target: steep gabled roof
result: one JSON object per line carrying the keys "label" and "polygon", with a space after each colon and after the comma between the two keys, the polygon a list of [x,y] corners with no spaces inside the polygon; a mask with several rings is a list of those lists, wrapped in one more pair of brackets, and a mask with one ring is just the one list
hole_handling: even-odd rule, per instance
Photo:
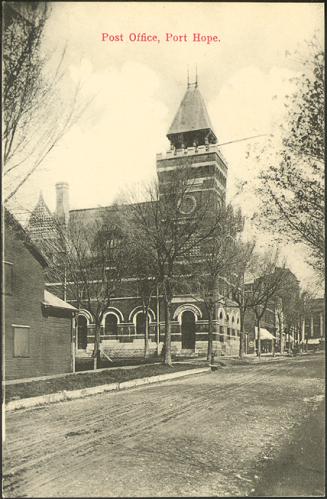
{"label": "steep gabled roof", "polygon": [[51,212],[45,202],[42,193],[40,193],[39,199],[37,204],[32,212],[29,220],[27,229],[32,235],[32,236],[41,230],[44,236],[44,232],[54,229],[55,225],[54,218]]}
{"label": "steep gabled roof", "polygon": [[209,129],[213,131],[213,129],[206,107],[205,103],[197,86],[193,87],[189,87],[186,92],[178,110],[168,132],[167,137],[176,134],[192,131]]}
{"label": "steep gabled roof", "polygon": [[6,227],[12,230],[17,238],[21,240],[36,260],[44,267],[48,266],[48,263],[45,257],[42,253],[40,249],[33,243],[29,235],[17,220],[14,216],[8,209],[4,208],[4,220]]}

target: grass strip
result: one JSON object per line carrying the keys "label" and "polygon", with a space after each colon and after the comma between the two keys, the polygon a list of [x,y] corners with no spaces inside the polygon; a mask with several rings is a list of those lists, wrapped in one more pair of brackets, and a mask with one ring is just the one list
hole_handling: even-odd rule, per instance
{"label": "grass strip", "polygon": [[123,368],[89,373],[80,372],[75,374],[55,379],[34,381],[32,382],[5,386],[5,399],[6,403],[12,400],[27,398],[59,392],[63,390],[73,390],[113,383],[126,381],[146,377],[204,367],[203,363],[192,363],[175,364],[171,367],[162,364],[152,365],[143,365],[133,369],[127,369]]}

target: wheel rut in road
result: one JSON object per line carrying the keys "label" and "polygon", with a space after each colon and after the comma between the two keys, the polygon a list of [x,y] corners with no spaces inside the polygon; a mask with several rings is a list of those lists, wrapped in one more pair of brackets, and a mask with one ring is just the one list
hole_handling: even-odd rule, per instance
{"label": "wheel rut in road", "polygon": [[[149,460],[153,454],[152,446],[159,427],[161,434],[159,440],[175,426],[181,428],[185,425],[198,426],[205,425],[207,419],[215,430],[214,416],[221,414],[231,406],[231,411],[235,411],[235,407],[243,408],[247,407],[249,395],[254,397],[258,384],[278,389],[286,401],[287,391],[276,385],[276,379],[287,377],[290,388],[301,388],[301,384],[296,374],[301,371],[303,363],[297,363],[289,366],[263,365],[242,369],[228,368],[209,374],[183,380],[140,388],[127,392],[121,392],[109,395],[105,394],[83,399],[56,404],[43,409],[18,411],[8,416],[7,429],[9,436],[5,452],[6,469],[11,473],[4,482],[8,491],[14,494],[24,493],[42,495],[42,491],[56,490],[59,481],[62,484],[85,469],[92,459],[92,467],[102,463],[104,449],[108,456],[118,454],[121,460],[124,452],[141,456]],[[204,442],[204,449],[207,445],[209,455],[197,455],[197,451],[192,448],[188,452],[192,457],[191,469],[204,467],[207,473],[218,471],[211,445]],[[182,468],[185,463],[185,454],[182,449],[164,447],[164,460],[174,462]],[[315,378],[310,378],[306,388],[313,391],[317,383]],[[237,473],[237,467],[231,465],[228,475]],[[251,409],[247,408],[247,414],[251,419]],[[298,400],[302,395],[303,390],[299,389]]]}

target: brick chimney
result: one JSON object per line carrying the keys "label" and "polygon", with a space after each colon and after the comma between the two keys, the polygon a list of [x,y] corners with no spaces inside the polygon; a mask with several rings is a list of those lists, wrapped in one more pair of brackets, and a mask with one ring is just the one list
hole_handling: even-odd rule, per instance
{"label": "brick chimney", "polygon": [[69,184],[66,182],[60,182],[56,184],[56,212],[58,219],[68,225],[69,219]]}

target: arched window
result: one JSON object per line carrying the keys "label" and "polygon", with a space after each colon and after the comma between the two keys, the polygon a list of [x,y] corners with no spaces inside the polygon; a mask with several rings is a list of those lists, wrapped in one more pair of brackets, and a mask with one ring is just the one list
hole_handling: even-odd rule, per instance
{"label": "arched window", "polygon": [[77,348],[80,349],[86,349],[87,347],[87,320],[85,316],[81,315],[79,315],[77,319]]}
{"label": "arched window", "polygon": [[108,313],[105,318],[105,334],[108,335],[117,335],[118,333],[118,320],[116,315],[112,313]]}
{"label": "arched window", "polygon": [[226,319],[227,317],[227,321],[229,321],[229,316],[228,313]]}
{"label": "arched window", "polygon": [[223,314],[221,311],[219,317],[221,319],[223,319]]}
{"label": "arched window", "polygon": [[234,316],[233,315],[232,320],[233,324],[235,320]]}
{"label": "arched window", "polygon": [[143,335],[145,335],[146,323],[146,314],[142,312],[138,312],[136,316],[136,334]]}

